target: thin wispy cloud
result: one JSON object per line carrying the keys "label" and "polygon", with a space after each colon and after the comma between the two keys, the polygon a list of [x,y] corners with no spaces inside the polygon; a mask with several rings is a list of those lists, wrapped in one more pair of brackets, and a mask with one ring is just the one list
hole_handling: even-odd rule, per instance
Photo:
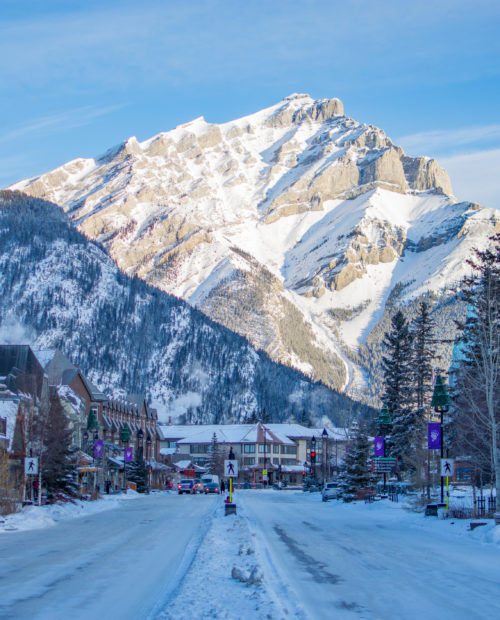
{"label": "thin wispy cloud", "polygon": [[485,145],[491,145],[495,143],[500,143],[500,124],[483,126],[475,126],[449,130],[438,130],[422,132],[410,135],[402,136],[396,139],[396,143],[401,145],[408,152],[412,154],[426,155],[449,154],[467,147]]}
{"label": "thin wispy cloud", "polygon": [[51,115],[32,120],[9,131],[0,135],[0,143],[4,143],[10,141],[19,139],[29,135],[34,136],[40,136],[88,125],[92,123],[96,118],[112,113],[124,107],[122,104],[102,107],[92,106],[85,106],[71,110],[67,110]]}
{"label": "thin wispy cloud", "polygon": [[500,209],[500,196],[498,178],[498,173],[500,169],[500,148],[467,153],[438,159],[439,164],[445,168],[449,174],[455,195],[461,200],[468,200],[477,202],[484,206]]}

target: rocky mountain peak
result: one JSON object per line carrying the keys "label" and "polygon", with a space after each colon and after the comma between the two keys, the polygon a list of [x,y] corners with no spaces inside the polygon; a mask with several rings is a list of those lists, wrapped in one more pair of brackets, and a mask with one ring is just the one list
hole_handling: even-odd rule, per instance
{"label": "rocky mountain peak", "polygon": [[[104,244],[122,270],[186,300],[280,360],[340,389],[356,379],[355,365],[345,351],[363,346],[382,313],[393,287],[403,282],[414,282],[403,289],[409,297],[459,279],[470,243],[482,244],[498,221],[494,214],[480,208],[475,211],[455,200],[447,173],[432,159],[408,156],[381,129],[345,116],[340,99],[313,100],[309,95],[293,94],[266,110],[219,125],[199,118],[139,143],[134,137],[95,160],[77,160],[39,177],[16,184],[15,189],[56,202],[69,213],[81,231]],[[441,276],[443,256],[450,257],[445,278]]]}

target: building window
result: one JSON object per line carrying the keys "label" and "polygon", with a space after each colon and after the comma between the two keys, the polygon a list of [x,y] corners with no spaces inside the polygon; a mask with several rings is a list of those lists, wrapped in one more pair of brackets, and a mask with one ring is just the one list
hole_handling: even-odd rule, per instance
{"label": "building window", "polygon": [[0,417],[0,434],[2,435],[6,435],[7,431],[7,419],[2,417]]}
{"label": "building window", "polygon": [[193,454],[205,454],[209,452],[210,450],[211,444],[191,444],[191,447],[190,452]]}
{"label": "building window", "polygon": [[171,448],[177,448],[177,442],[175,441],[169,441],[168,443],[168,447]]}
{"label": "building window", "polygon": [[244,453],[255,453],[255,444],[244,444]]}
{"label": "building window", "polygon": [[280,447],[279,444],[273,444],[273,453],[275,454],[279,454]]}
{"label": "building window", "polygon": [[284,465],[296,465],[297,463],[296,459],[286,458],[282,458],[281,460],[281,464]]}
{"label": "building window", "polygon": [[259,463],[260,464],[269,463],[269,459],[265,459],[264,457],[259,457],[258,461]]}
{"label": "building window", "polygon": [[[264,450],[266,454],[271,452],[271,444],[267,443],[268,444],[259,444],[259,453],[264,453]],[[265,446],[265,451],[264,449]]]}
{"label": "building window", "polygon": [[274,464],[279,465],[279,458],[273,457],[272,461],[273,463]]}
{"label": "building window", "polygon": [[193,459],[193,463],[201,467],[204,467],[207,462],[207,459],[202,457],[194,457]]}
{"label": "building window", "polygon": [[255,463],[255,458],[253,457],[244,457],[243,460],[243,464],[246,465],[254,465]]}
{"label": "building window", "polygon": [[297,449],[296,445],[282,445],[281,448],[281,453],[284,454],[295,454],[297,453]]}

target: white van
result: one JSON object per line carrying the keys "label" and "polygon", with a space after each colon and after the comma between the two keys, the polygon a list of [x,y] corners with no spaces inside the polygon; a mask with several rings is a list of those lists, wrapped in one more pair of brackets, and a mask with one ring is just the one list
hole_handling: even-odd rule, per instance
{"label": "white van", "polygon": [[201,477],[201,481],[203,485],[210,483],[214,483],[218,485],[220,487],[219,479],[218,475],[210,474],[205,474]]}

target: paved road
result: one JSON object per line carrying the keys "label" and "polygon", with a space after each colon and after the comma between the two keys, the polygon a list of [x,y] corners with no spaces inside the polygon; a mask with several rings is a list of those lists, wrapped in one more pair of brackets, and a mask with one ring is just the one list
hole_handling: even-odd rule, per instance
{"label": "paved road", "polygon": [[216,498],[212,497],[169,494],[159,494],[142,498],[123,501],[118,508],[59,524],[55,527],[36,531],[14,533],[0,536],[0,618],[20,620],[27,619],[74,620],[94,618],[133,620],[153,617],[161,610],[189,568],[190,563],[210,521],[207,516],[214,511]]}
{"label": "paved road", "polygon": [[407,619],[478,619],[500,617],[500,602],[498,598],[500,583],[500,551],[494,544],[483,545],[466,532],[464,525],[426,520],[423,516],[407,513],[392,506],[360,505],[354,507],[335,502],[322,503],[318,495],[288,492],[240,492],[238,499],[259,542],[261,555],[268,561],[266,576],[278,599],[289,600],[292,608],[302,610],[304,617],[314,619],[334,618]]}

